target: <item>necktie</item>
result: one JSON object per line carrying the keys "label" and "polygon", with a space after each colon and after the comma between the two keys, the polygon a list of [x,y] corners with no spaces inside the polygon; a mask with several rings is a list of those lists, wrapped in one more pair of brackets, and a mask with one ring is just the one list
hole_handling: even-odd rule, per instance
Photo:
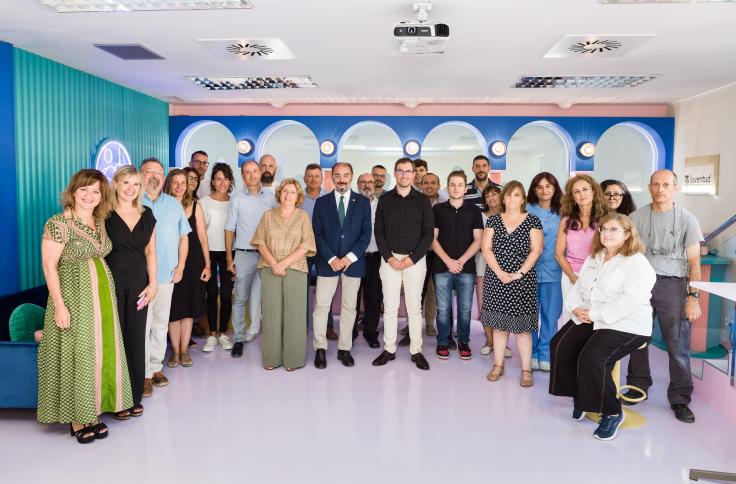
{"label": "necktie", "polygon": [[340,225],[342,226],[344,222],[345,218],[345,210],[344,199],[344,195],[341,195],[338,207],[338,214]]}

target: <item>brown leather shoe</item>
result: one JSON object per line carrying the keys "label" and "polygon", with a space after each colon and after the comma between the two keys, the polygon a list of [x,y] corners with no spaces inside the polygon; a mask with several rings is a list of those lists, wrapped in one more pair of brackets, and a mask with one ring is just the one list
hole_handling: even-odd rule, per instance
{"label": "brown leather shoe", "polygon": [[153,392],[152,380],[149,378],[145,378],[144,381],[144,386],[142,396],[145,397],[151,397]]}
{"label": "brown leather shoe", "polygon": [[162,372],[155,372],[152,377],[152,385],[157,387],[161,387],[165,386],[169,384],[168,380]]}
{"label": "brown leather shoe", "polygon": [[333,328],[328,326],[327,329],[326,334],[326,338],[331,341],[335,341],[338,340],[338,336],[335,332]]}

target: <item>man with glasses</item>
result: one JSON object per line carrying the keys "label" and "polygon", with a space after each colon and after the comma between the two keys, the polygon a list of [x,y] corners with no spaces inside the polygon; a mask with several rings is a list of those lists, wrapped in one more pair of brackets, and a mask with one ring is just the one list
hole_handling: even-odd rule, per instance
{"label": "man with glasses", "polygon": [[143,397],[152,396],[153,386],[161,387],[168,385],[169,381],[162,372],[162,364],[166,350],[171,301],[174,285],[182,279],[188,251],[188,234],[191,228],[180,203],[173,197],[162,192],[164,181],[164,166],[157,158],[147,158],[140,164],[143,177],[144,192],[142,198],[143,205],[151,208],[156,219],[156,247],[158,292],[149,305],[146,323],[146,368]]}
{"label": "man with glasses", "polygon": [[[669,360],[670,382],[667,393],[670,406],[678,420],[687,423],[694,423],[695,417],[689,406],[693,389],[689,357],[690,349],[690,323],[700,317],[699,292],[689,284],[701,280],[700,263],[700,244],[704,239],[697,220],[691,213],[673,203],[673,196],[678,190],[676,173],[666,169],[653,172],[648,187],[653,201],[630,215],[646,247],[645,254],[656,273],[656,282],[652,291],[651,303],[655,316],[659,319],[662,335],[666,343]],[[652,384],[647,348],[631,353],[628,370],[627,383],[647,391]],[[637,397],[639,393],[630,390],[625,396]]]}
{"label": "man with glasses", "polygon": [[202,199],[211,193],[211,188],[209,183],[205,183],[204,180],[209,165],[207,152],[199,150],[192,153],[190,161],[190,167],[195,169],[199,177],[199,186],[196,195],[198,199]]}
{"label": "man with glasses", "polygon": [[478,155],[473,159],[472,166],[472,170],[475,177],[467,186],[467,190],[464,199],[473,203],[483,212],[487,211],[484,198],[482,194],[484,189],[490,184],[493,186],[500,186],[489,179],[490,166],[489,159],[483,155]]}
{"label": "man with glasses", "polygon": [[422,354],[422,333],[421,292],[427,268],[425,256],[434,238],[434,219],[431,204],[425,196],[413,188],[414,168],[412,160],[408,158],[401,158],[395,162],[394,173],[396,180],[396,187],[383,195],[379,200],[376,212],[374,231],[377,245],[382,257],[380,272],[383,287],[384,309],[384,351],[373,362],[373,366],[382,366],[395,359],[398,317],[401,289],[403,284],[409,324],[411,359],[420,370],[428,370],[430,366]]}
{"label": "man with glasses", "polygon": [[387,171],[385,167],[381,165],[374,165],[371,171],[371,174],[374,181],[374,196],[377,198],[381,196],[384,192],[384,188],[387,181]]}
{"label": "man with glasses", "polygon": [[[378,335],[378,327],[381,309],[383,302],[382,285],[379,273],[381,258],[376,242],[374,231],[371,229],[371,238],[365,253],[365,264],[366,268],[365,275],[362,279],[358,299],[358,307],[362,296],[364,313],[363,318],[363,336],[371,348],[379,348]],[[374,177],[369,173],[365,173],[359,176],[357,184],[359,192],[364,196],[369,199],[371,212],[371,226],[375,226],[375,218],[378,200],[374,192]],[[358,332],[356,324],[353,330],[353,339],[357,337]]]}

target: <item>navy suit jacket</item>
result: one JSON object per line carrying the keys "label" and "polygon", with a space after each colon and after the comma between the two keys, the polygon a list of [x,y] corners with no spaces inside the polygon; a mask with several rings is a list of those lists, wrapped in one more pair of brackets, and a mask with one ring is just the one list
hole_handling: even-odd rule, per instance
{"label": "navy suit jacket", "polygon": [[[323,277],[332,277],[344,274],[350,277],[363,277],[365,273],[365,252],[370,242],[372,232],[371,219],[371,208],[368,198],[351,190],[345,195],[349,197],[349,202],[343,226],[340,226],[334,189],[333,191],[317,199],[315,203],[312,221],[317,248],[316,267],[317,275]],[[357,257],[357,261],[352,263],[344,272],[334,272],[328,262],[333,257],[342,258],[351,252]]]}

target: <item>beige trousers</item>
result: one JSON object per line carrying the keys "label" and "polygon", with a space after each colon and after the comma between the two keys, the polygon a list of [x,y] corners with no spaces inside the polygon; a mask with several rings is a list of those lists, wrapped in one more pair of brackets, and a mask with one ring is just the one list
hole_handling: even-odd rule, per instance
{"label": "beige trousers", "polygon": [[[396,271],[382,258],[379,273],[382,282],[384,303],[384,350],[392,353],[396,352],[397,329],[401,290],[403,282],[405,301],[407,310],[410,341],[410,351],[411,355],[422,352],[422,319],[421,296],[426,270],[426,260],[424,257],[415,264],[409,268],[402,271]],[[407,255],[392,254],[401,262]]]}
{"label": "beige trousers", "polygon": [[352,334],[356,313],[357,294],[360,286],[361,278],[351,277],[343,275],[332,277],[317,277],[315,296],[315,307],[313,313],[313,349],[327,349],[328,345],[326,337],[328,315],[339,280],[342,284],[341,293],[341,304],[338,350],[352,350]]}

